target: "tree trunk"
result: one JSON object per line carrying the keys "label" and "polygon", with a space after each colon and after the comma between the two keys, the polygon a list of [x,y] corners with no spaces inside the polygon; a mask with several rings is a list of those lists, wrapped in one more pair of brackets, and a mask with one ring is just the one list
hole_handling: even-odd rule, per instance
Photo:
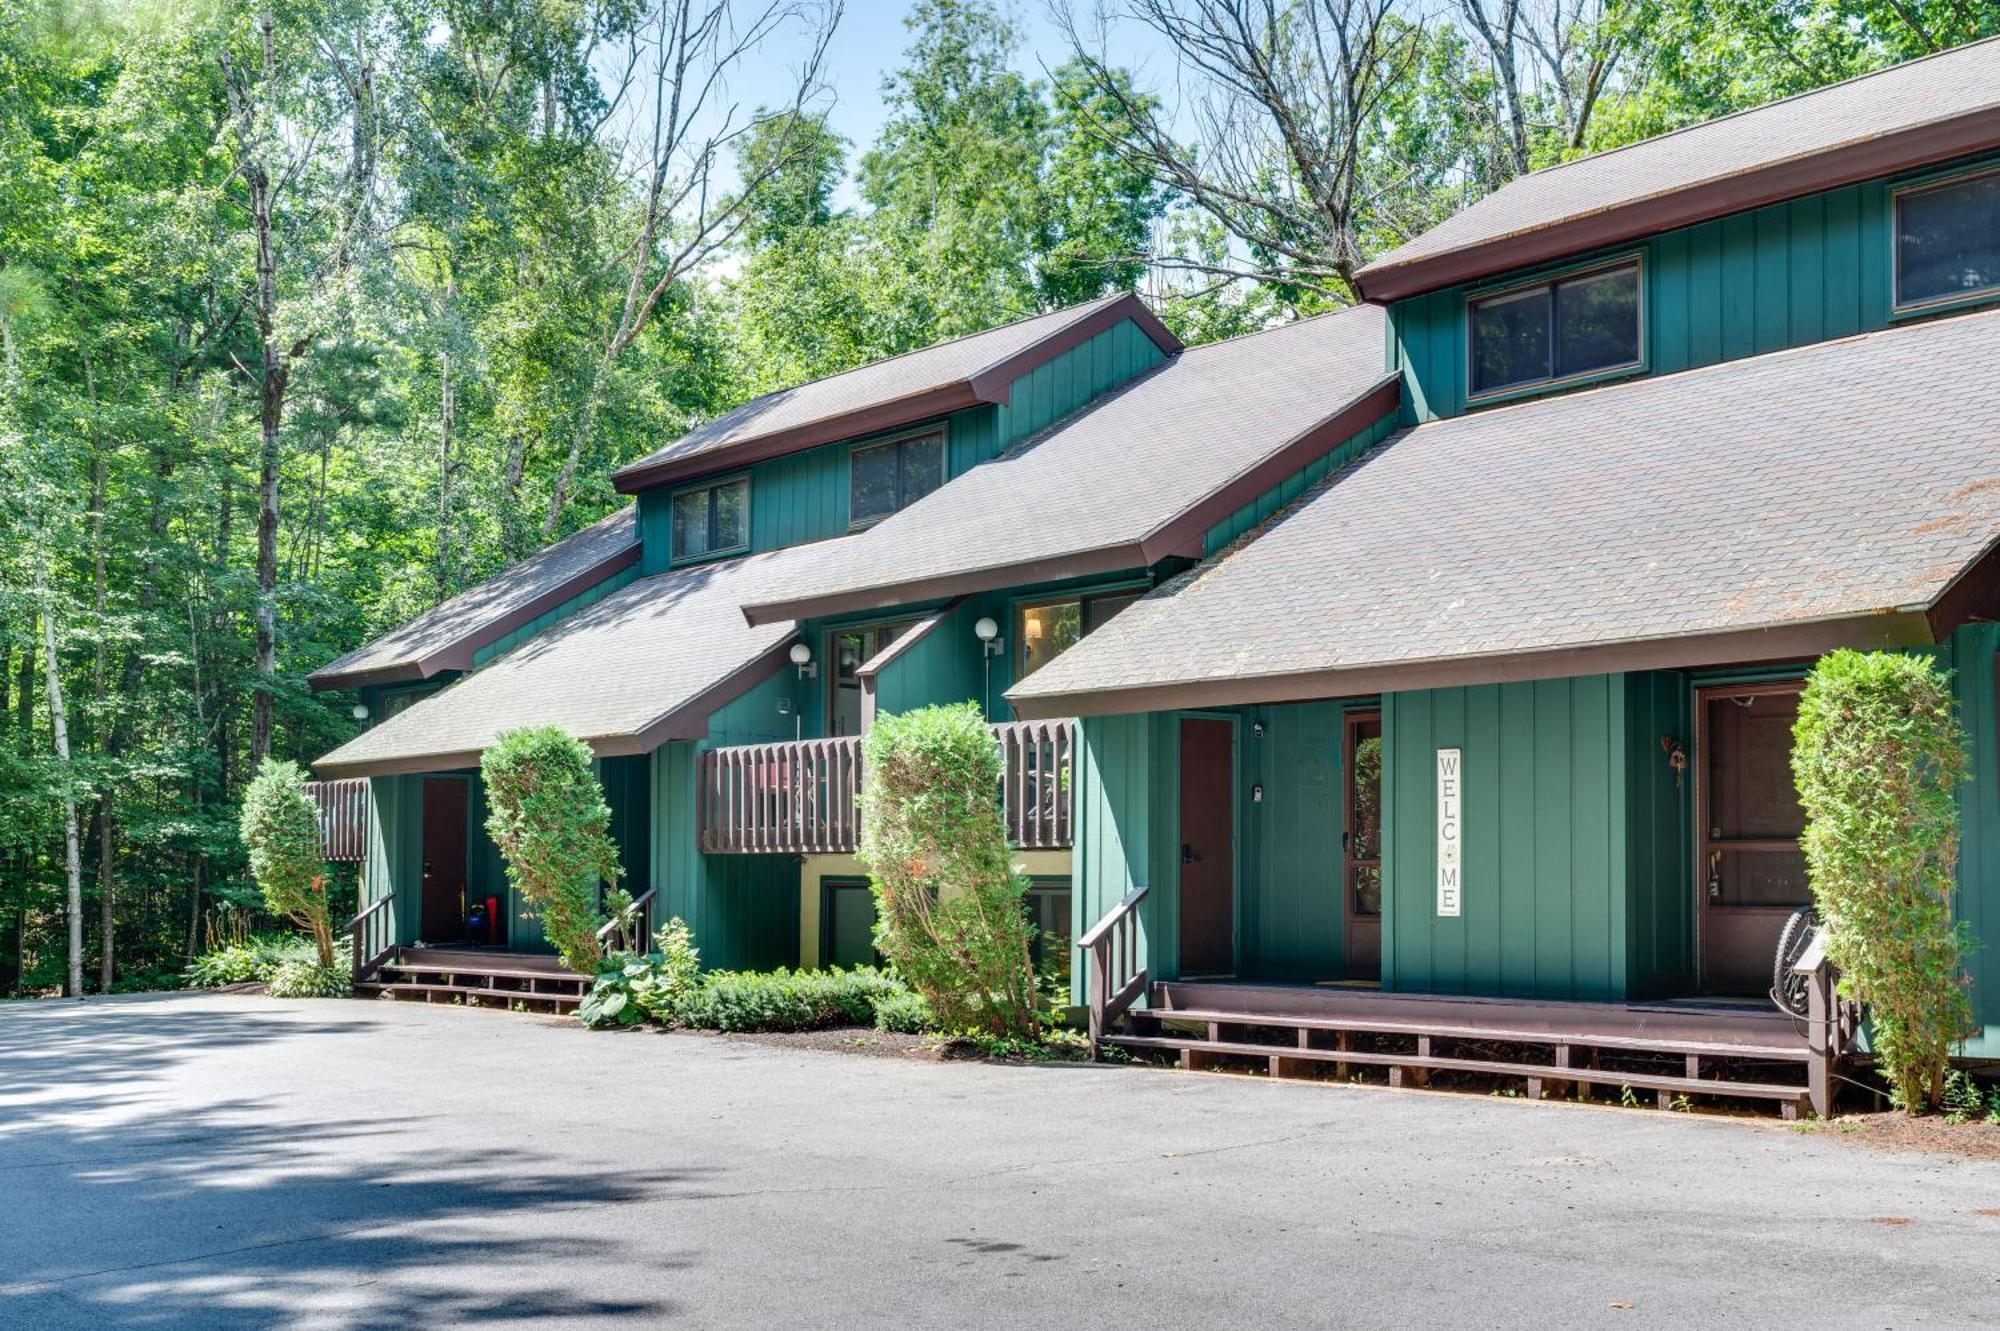
{"label": "tree trunk", "polygon": [[[438,519],[435,576],[437,598],[441,602],[451,594],[453,567],[452,534],[453,527],[452,500],[455,401],[450,349],[448,343],[439,353],[440,395],[439,422]],[[453,281],[447,278],[446,300],[449,311],[453,290]]]}
{"label": "tree trunk", "polygon": [[[66,993],[73,997],[82,997],[83,937],[80,850],[77,806],[72,792],[66,784],[64,792],[67,889],[68,965]],[[54,747],[62,766],[65,783],[70,779],[70,753],[66,711],[59,677],[56,630],[44,575],[38,577],[43,605],[43,642],[46,660],[45,673]]]}

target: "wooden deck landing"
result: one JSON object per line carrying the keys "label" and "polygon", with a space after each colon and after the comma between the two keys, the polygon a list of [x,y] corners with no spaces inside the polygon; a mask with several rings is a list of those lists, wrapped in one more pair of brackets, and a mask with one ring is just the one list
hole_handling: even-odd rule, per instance
{"label": "wooden deck landing", "polygon": [[401,948],[367,981],[356,986],[357,995],[432,1002],[441,1000],[477,1006],[486,1005],[559,1013],[573,1010],[583,997],[591,980],[566,968],[558,958],[545,954],[524,954],[492,949]]}
{"label": "wooden deck landing", "polygon": [[1357,1068],[1385,1069],[1391,1085],[1426,1085],[1434,1072],[1522,1081],[1530,1098],[1586,1092],[1591,1086],[1652,1093],[1662,1108],[1692,1096],[1775,1101],[1789,1119],[1809,1103],[1814,1059],[1803,1025],[1768,1007],[1691,1002],[1603,1003],[1471,998],[1273,984],[1175,981],[1151,985],[1149,1007],[1128,1012],[1126,1030],[1105,1035],[1105,1043],[1132,1049],[1177,1053],[1182,1067],[1202,1068],[1226,1061],[1262,1060],[1273,1077],[1318,1073],[1345,1079]]}

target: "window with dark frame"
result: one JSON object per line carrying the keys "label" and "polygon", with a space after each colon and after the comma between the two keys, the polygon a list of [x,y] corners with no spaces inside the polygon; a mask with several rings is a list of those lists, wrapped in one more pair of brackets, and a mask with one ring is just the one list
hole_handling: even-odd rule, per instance
{"label": "window with dark frame", "polygon": [[850,526],[862,526],[876,522],[898,511],[938,488],[945,481],[944,431],[936,430],[853,449],[850,458]]}
{"label": "window with dark frame", "polygon": [[676,494],[671,501],[671,559],[678,560],[699,558],[746,549],[749,541],[749,478],[740,477]]}
{"label": "window with dark frame", "polygon": [[2000,169],[1981,174],[1908,189],[1894,195],[1895,257],[1895,303],[1898,311],[1948,303],[2000,292]]}
{"label": "window with dark frame", "polygon": [[1543,384],[1554,384],[1595,373],[1641,364],[1640,265],[1637,260],[1568,276],[1471,300],[1468,307],[1471,393],[1473,397]]}
{"label": "window with dark frame", "polygon": [[912,625],[905,622],[837,631],[829,635],[829,654],[833,664],[828,679],[828,712],[826,732],[830,737],[860,734],[862,714],[860,668],[876,655],[899,639]]}
{"label": "window with dark frame", "polygon": [[1017,608],[1015,628],[1016,654],[1016,683],[1057,657],[1143,594],[1139,589],[1025,605]]}

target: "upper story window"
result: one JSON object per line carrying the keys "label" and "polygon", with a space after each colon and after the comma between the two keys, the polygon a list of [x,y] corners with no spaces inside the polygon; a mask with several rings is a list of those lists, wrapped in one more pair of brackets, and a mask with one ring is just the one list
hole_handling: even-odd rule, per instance
{"label": "upper story window", "polygon": [[945,468],[943,430],[933,430],[854,449],[850,461],[850,523],[856,527],[873,523],[911,504],[943,483]]}
{"label": "upper story window", "polygon": [[1019,644],[1016,665],[1016,681],[1023,679],[1064,652],[1142,594],[1135,590],[1021,606],[1016,611],[1015,640]]}
{"label": "upper story window", "polygon": [[1636,260],[1476,298],[1468,306],[1471,398],[1538,385],[1561,383],[1598,373],[1641,364],[1640,266]]}
{"label": "upper story window", "polygon": [[744,550],[749,544],[749,478],[741,477],[680,492],[673,497],[671,511],[671,551],[673,560],[693,559]]}
{"label": "upper story window", "polygon": [[1904,310],[1942,304],[2000,291],[2000,169],[1968,177],[1901,191],[1895,197],[1896,309]]}

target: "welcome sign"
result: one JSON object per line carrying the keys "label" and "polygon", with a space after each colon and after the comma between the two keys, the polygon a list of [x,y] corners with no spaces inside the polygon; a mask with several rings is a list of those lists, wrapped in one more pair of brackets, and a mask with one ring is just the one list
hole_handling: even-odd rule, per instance
{"label": "welcome sign", "polygon": [[1437,749],[1437,887],[1436,914],[1440,917],[1458,917],[1461,913],[1462,862],[1462,769],[1461,752],[1458,748]]}

